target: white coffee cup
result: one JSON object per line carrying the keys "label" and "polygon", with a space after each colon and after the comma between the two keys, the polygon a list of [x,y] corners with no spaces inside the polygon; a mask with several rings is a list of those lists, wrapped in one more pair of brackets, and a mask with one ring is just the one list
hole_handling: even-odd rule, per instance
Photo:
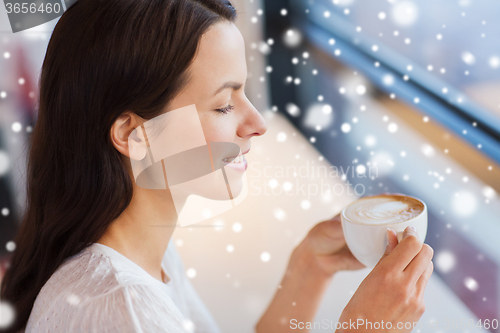
{"label": "white coffee cup", "polygon": [[[373,268],[379,261],[385,251],[387,243],[387,228],[395,230],[400,241],[404,230],[407,226],[413,226],[417,231],[419,239],[424,242],[426,237],[428,220],[427,213],[427,206],[423,201],[417,198],[405,195],[390,195],[379,195],[363,198],[345,207],[341,214],[341,218],[343,231],[346,242],[351,252],[355,258],[369,268]],[[391,207],[402,208],[405,201],[411,205],[415,202],[419,202],[421,211],[415,216],[409,215],[405,217],[397,218],[398,210],[390,211],[390,215],[387,219],[384,212],[372,220],[370,216],[362,216],[360,211],[359,216],[351,212],[355,208],[360,209],[373,203],[373,199],[382,199],[381,201],[399,202],[402,204]],[[402,217],[406,212],[402,211]]]}

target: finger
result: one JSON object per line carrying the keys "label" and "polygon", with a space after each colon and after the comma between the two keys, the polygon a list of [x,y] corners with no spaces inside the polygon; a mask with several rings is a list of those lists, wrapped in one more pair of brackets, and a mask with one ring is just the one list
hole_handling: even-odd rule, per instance
{"label": "finger", "polygon": [[341,221],[340,214],[338,214],[333,217],[327,220],[322,221],[322,223],[334,225],[341,225]]}
{"label": "finger", "polygon": [[379,261],[379,263],[383,261],[396,247],[398,243],[397,236],[395,230],[388,228],[387,227],[386,240],[386,247],[385,251],[383,255]]}
{"label": "finger", "polygon": [[321,222],[314,226],[309,232],[306,238],[311,247],[316,254],[329,255],[334,253],[341,249],[345,245],[345,241],[341,223],[334,221],[329,220]]}
{"label": "finger", "polygon": [[329,220],[327,221],[334,221],[340,223],[341,221],[340,214],[338,214],[336,215]]}
{"label": "finger", "polygon": [[430,261],[422,275],[419,278],[417,282],[415,287],[416,291],[418,297],[422,298],[423,297],[426,286],[433,272],[434,266],[432,261]]}
{"label": "finger", "polygon": [[332,219],[336,219],[340,221],[341,215],[341,213],[339,213],[335,215]]}
{"label": "finger", "polygon": [[432,259],[434,251],[428,244],[423,244],[420,251],[404,270],[405,275],[409,278],[412,284],[417,282],[420,277],[428,267]]}
{"label": "finger", "polygon": [[336,253],[337,255],[331,257],[335,260],[335,267],[336,267],[341,270],[355,270],[360,269],[365,267],[365,265],[361,263],[356,259],[347,246],[346,244],[341,250]]}
{"label": "finger", "polygon": [[398,244],[398,241],[396,231],[392,229],[388,228],[387,229],[387,243],[386,250],[384,254],[384,255],[388,255],[395,249]]}
{"label": "finger", "polygon": [[335,218],[333,219],[322,222],[320,230],[322,231],[322,233],[329,237],[333,239],[337,239],[344,238],[343,233],[341,222]]}
{"label": "finger", "polygon": [[413,259],[420,251],[422,247],[422,242],[419,240],[416,229],[410,226],[405,229],[402,238],[398,245],[386,259],[389,263],[399,271],[403,271]]}

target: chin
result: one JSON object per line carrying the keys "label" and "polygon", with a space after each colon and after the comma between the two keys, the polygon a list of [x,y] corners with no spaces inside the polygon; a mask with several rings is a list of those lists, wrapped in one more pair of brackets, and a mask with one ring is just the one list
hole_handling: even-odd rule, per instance
{"label": "chin", "polygon": [[246,174],[243,172],[231,172],[229,169],[226,173],[226,178],[221,169],[217,172],[215,172],[177,186],[186,195],[196,195],[211,200],[230,200],[230,192],[233,199],[238,197],[241,193],[243,189],[243,178]]}

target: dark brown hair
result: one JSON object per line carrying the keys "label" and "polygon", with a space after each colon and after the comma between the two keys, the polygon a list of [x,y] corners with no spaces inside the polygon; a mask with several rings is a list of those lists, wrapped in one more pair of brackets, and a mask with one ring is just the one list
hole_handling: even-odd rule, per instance
{"label": "dark brown hair", "polygon": [[9,332],[17,332],[25,327],[37,296],[43,286],[65,259],[76,254],[100,238],[113,220],[121,214],[132,200],[133,184],[122,155],[114,148],[110,139],[110,129],[115,120],[125,111],[132,111],[144,119],[150,119],[160,114],[170,101],[188,81],[188,68],[194,58],[201,36],[213,24],[222,20],[235,21],[236,11],[228,0],[77,0],[59,19],[49,42],[40,77],[39,110],[37,121],[29,143],[27,178],[27,206],[16,241],[17,246],[1,287],[2,298],[15,306],[16,322],[9,328]]}

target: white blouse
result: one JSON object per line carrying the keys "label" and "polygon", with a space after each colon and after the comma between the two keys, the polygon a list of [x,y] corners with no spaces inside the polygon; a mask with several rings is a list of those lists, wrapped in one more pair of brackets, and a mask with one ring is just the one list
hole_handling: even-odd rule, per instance
{"label": "white blouse", "polygon": [[25,332],[97,332],[101,333],[114,332],[125,333],[129,332],[208,333],[221,333],[214,319],[201,300],[186,275],[184,266],[175,246],[171,240],[162,261],[162,268],[168,276],[165,282],[158,281],[138,265],[112,248],[96,242],[64,262],[44,285],[36,299]]}

